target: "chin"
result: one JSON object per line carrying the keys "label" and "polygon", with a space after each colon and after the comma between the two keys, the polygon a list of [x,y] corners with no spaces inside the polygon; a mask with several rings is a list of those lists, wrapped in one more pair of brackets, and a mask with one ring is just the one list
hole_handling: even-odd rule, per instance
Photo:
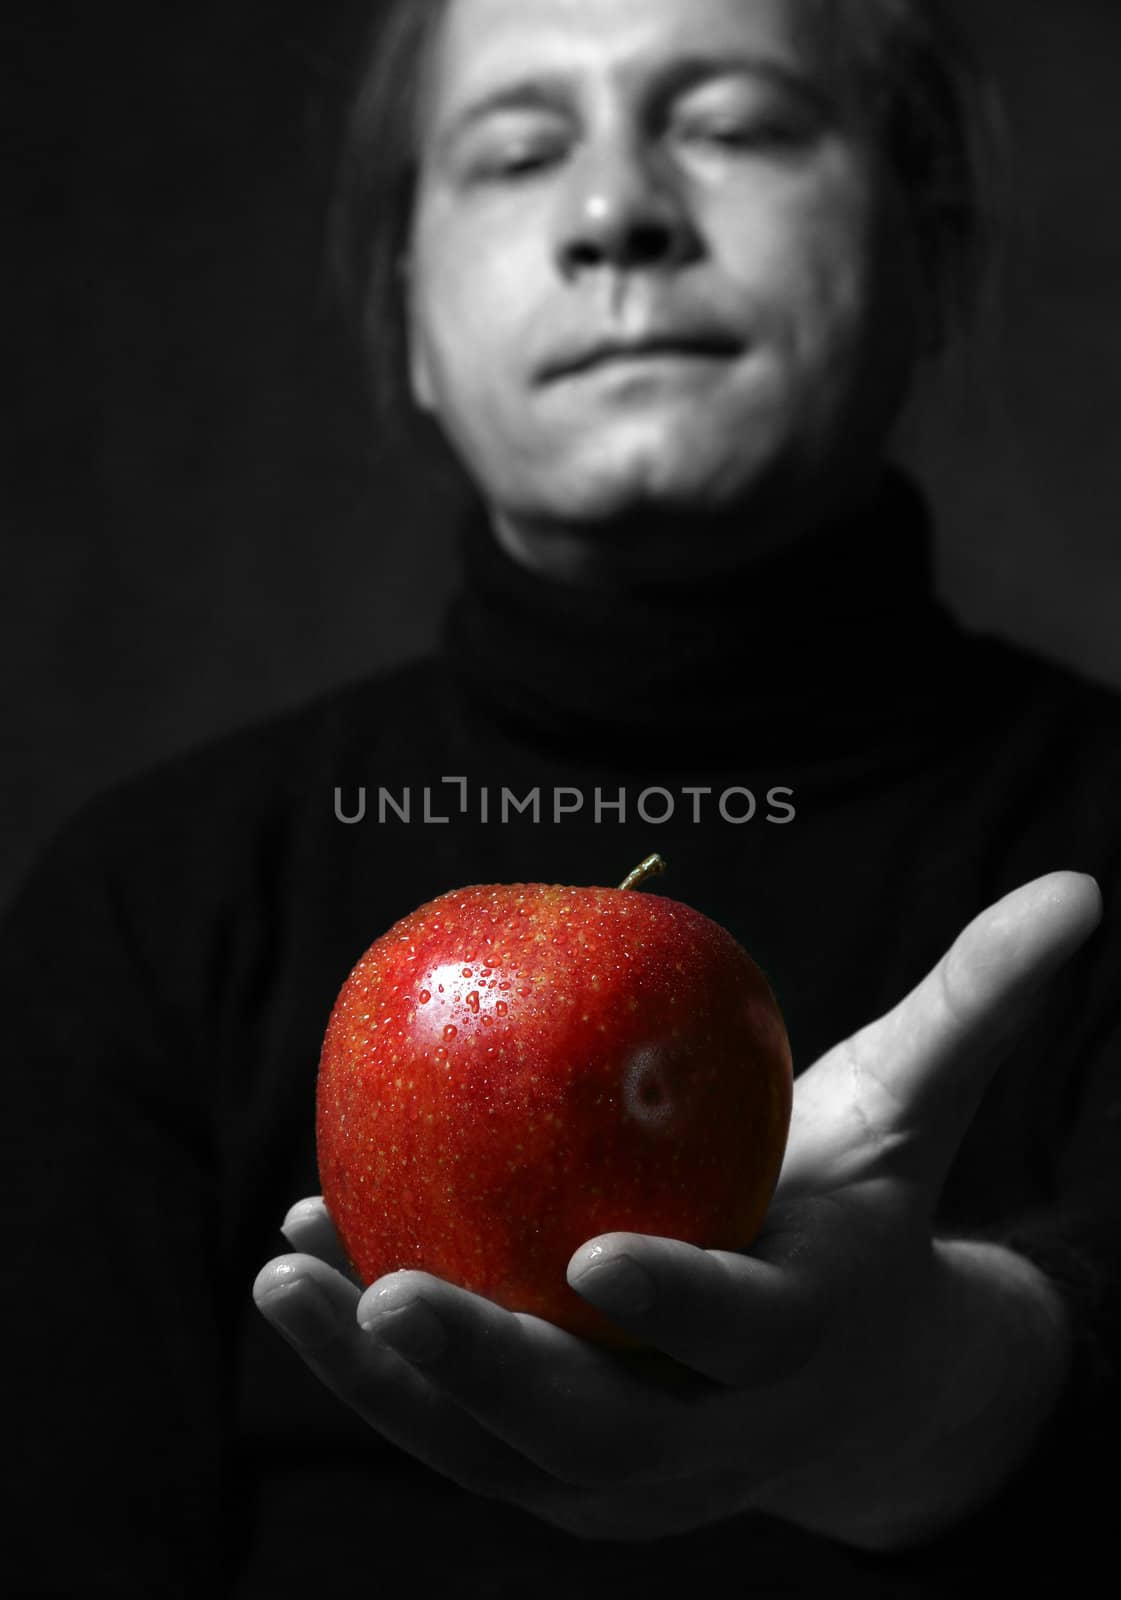
{"label": "chin", "polygon": [[539,496],[548,503],[550,516],[559,521],[604,522],[630,520],[643,514],[677,516],[714,514],[750,497],[755,479],[768,475],[765,458],[754,462],[748,452],[715,451],[682,433],[669,442],[663,438],[637,449],[630,441],[600,447],[554,464],[545,483],[535,485]]}

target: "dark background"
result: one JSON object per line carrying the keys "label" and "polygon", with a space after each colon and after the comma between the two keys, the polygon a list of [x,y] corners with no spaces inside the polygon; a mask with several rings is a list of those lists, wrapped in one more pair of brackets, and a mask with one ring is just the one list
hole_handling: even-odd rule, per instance
{"label": "dark background", "polygon": [[[452,545],[411,531],[433,502],[454,504],[460,490],[447,469],[380,441],[366,411],[361,375],[325,278],[324,221],[343,100],[371,6],[270,0],[203,0],[177,8],[128,3],[70,8],[25,0],[7,8],[16,173],[6,190],[20,225],[6,252],[20,270],[7,298],[9,408],[0,635],[3,639],[4,841],[0,861],[0,900],[58,821],[92,793],[166,755],[425,648],[454,572]],[[915,445],[939,510],[939,586],[957,614],[1121,686],[1121,12],[1119,0],[961,0],[963,15],[1004,89],[1010,126],[1012,243],[1002,311],[982,326],[973,365],[942,384]]]}

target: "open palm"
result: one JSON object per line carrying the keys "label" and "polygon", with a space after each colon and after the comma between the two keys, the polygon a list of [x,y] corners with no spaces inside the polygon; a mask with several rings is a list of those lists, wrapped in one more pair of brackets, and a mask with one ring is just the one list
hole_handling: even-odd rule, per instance
{"label": "open palm", "polygon": [[[580,1247],[569,1264],[569,1283],[650,1347],[646,1357],[607,1352],[528,1314],[513,1313],[429,1274],[402,1270],[363,1289],[350,1274],[321,1198],[295,1205],[283,1228],[296,1253],[268,1262],[253,1285],[258,1305],[326,1384],[380,1433],[468,1489],[516,1504],[549,1522],[589,1538],[654,1538],[752,1510],[764,1510],[858,1543],[879,1544],[961,1514],[999,1482],[1031,1440],[1034,1412],[995,1415],[998,1444],[979,1451],[975,1395],[990,1342],[1006,1316],[1040,1345],[1039,1372],[1061,1375],[1062,1311],[1034,1268],[1006,1251],[935,1238],[931,1225],[942,1183],[991,1074],[1007,1051],[1032,994],[1089,936],[1101,915],[1097,885],[1076,873],[1056,873],[1017,890],[976,918],[922,983],[886,1015],[836,1046],[797,1079],[787,1155],[765,1227],[750,1253],[722,1252],[638,1234],[607,1234]],[[928,1507],[928,1477],[956,1440],[972,1453]]]}

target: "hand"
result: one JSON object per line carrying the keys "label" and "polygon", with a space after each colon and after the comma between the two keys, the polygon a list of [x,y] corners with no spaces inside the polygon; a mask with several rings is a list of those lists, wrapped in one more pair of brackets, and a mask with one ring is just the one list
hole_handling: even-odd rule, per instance
{"label": "hand", "polygon": [[707,1251],[670,1239],[611,1233],[580,1247],[568,1266],[571,1285],[652,1348],[648,1356],[606,1352],[530,1315],[513,1313],[421,1271],[391,1273],[365,1290],[350,1276],[321,1199],[294,1206],[283,1227],[297,1253],[269,1262],[253,1285],[258,1305],[327,1385],[381,1434],[470,1490],[518,1505],[552,1524],[590,1538],[653,1538],[758,1509],[868,1547],[906,1542],[960,1516],[999,1484],[1024,1453],[1063,1381],[1066,1323],[1058,1297],[1034,1267],[1001,1248],[934,1239],[931,1222],[942,1183],[983,1091],[1031,995],[1090,935],[1101,913],[1094,880],[1064,872],[1027,885],[980,914],[922,983],[893,1010],[832,1050],[797,1079],[790,1137],[779,1185],[764,1230],[749,1254]]}

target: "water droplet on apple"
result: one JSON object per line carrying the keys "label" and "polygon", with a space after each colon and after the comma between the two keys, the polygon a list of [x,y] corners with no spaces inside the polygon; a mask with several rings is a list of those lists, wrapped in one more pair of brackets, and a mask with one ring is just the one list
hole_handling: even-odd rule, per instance
{"label": "water droplet on apple", "polygon": [[480,1003],[480,998],[477,990],[473,990],[466,996],[466,1004],[469,1010],[474,1014],[478,1014]]}
{"label": "water droplet on apple", "polygon": [[454,1024],[447,1024],[443,1030],[443,1038],[447,1041],[453,1040],[457,1035],[458,1030]]}
{"label": "water droplet on apple", "polygon": [[505,1016],[508,1011],[508,1007],[505,1001],[498,1001],[495,1006],[495,1013],[500,1016]]}
{"label": "water droplet on apple", "polygon": [[466,979],[472,978],[472,969],[469,967],[464,967],[461,972],[461,976]]}
{"label": "water droplet on apple", "polygon": [[419,993],[418,1000],[421,1005],[427,1004],[431,998],[430,990],[422,989]]}

